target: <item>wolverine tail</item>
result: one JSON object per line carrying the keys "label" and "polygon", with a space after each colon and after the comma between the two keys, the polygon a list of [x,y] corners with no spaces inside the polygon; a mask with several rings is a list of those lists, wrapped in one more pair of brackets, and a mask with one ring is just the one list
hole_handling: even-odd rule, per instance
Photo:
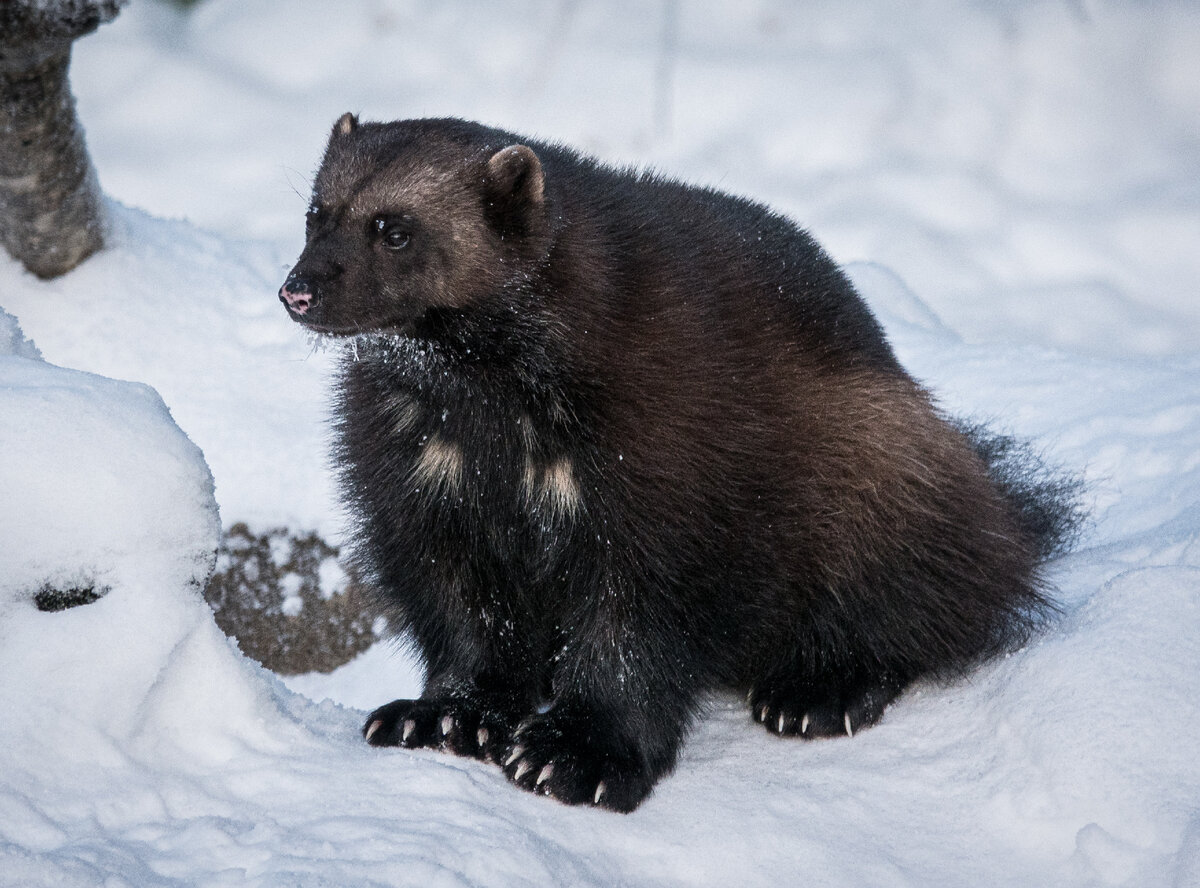
{"label": "wolverine tail", "polygon": [[1035,556],[1041,562],[1068,552],[1077,541],[1087,516],[1082,501],[1085,486],[1082,478],[1047,463],[1031,442],[994,431],[982,423],[956,420],[955,424],[987,467],[989,477],[1013,507],[1022,528],[1033,543]]}

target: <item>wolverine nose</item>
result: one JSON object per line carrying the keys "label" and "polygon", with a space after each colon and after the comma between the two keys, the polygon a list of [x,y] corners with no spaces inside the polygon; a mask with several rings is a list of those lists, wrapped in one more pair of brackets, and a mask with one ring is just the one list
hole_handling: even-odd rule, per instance
{"label": "wolverine nose", "polygon": [[318,301],[312,291],[306,279],[296,275],[290,275],[279,291],[279,298],[294,314],[303,315]]}

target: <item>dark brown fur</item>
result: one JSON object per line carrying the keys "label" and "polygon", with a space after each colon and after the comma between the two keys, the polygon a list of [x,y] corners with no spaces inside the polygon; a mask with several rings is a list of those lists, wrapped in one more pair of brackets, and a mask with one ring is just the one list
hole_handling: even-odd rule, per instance
{"label": "dark brown fur", "polygon": [[422,699],[394,701],[371,715],[364,730],[373,745],[437,746],[499,761],[517,785],[562,799],[631,811],[673,765],[689,722],[705,691],[727,685],[747,691],[752,714],[774,732],[810,738],[850,733],[877,721],[887,703],[918,677],[951,675],[1024,637],[1045,605],[1037,589],[1037,563],[1069,527],[1068,488],[1006,479],[986,436],[965,434],[940,416],[928,396],[899,366],[880,328],[843,275],[806,233],[758,204],[643,173],[608,169],[567,149],[452,119],[362,125],[348,115],[338,122],[315,186],[307,246],[280,294],[295,318],[316,331],[350,337],[340,390],[338,459],[346,495],[359,522],[358,553],[424,657],[430,674]]}

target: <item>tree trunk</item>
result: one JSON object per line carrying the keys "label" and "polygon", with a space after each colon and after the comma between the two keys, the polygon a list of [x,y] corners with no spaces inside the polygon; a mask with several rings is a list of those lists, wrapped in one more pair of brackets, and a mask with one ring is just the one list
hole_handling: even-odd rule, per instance
{"label": "tree trunk", "polygon": [[104,245],[99,186],[76,117],[68,77],[72,40],[115,16],[123,0],[69,0],[58,4],[28,0],[0,0],[0,149],[0,244],[32,273],[44,279],[64,274]]}

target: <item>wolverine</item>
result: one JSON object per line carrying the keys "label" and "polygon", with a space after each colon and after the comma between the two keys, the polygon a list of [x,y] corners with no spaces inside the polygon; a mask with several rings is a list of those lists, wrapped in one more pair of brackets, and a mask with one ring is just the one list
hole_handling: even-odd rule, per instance
{"label": "wolverine", "polygon": [[278,295],[292,318],[312,332],[344,344],[337,383],[334,458],[353,525],[353,550],[391,622],[408,633],[427,668],[421,698],[396,700],[369,714],[362,733],[372,746],[433,747],[498,763],[516,786],[563,801],[629,812],[672,770],[691,722],[714,691],[734,688],[746,696],[751,717],[773,733],[808,740],[852,735],[878,721],[890,703],[918,678],[949,678],[1025,640],[1050,609],[1039,570],[1065,543],[1075,523],[1071,484],[1043,474],[1017,442],[949,419],[899,363],[877,321],[836,264],[804,230],[761,204],[645,171],[613,168],[566,147],[455,119],[364,122],[347,113],[336,122],[314,185],[304,249]]}

